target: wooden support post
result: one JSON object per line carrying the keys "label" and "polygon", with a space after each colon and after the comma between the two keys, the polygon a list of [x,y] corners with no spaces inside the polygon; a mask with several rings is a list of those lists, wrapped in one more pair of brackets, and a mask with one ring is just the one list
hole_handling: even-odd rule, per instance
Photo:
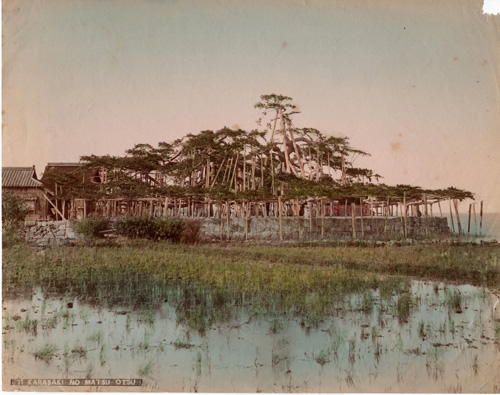
{"label": "wooden support post", "polygon": [[442,210],[440,205],[440,201],[438,201],[438,205],[440,213],[440,217],[443,217]]}
{"label": "wooden support post", "polygon": [[468,232],[470,235],[470,228],[471,218],[472,204],[469,204],[469,208],[468,221]]}
{"label": "wooden support post", "polygon": [[344,217],[347,218],[347,210],[348,206],[347,203],[347,199],[345,200],[345,204],[344,211],[345,209],[344,213]]}
{"label": "wooden support post", "polygon": [[228,200],[226,203],[226,222],[227,240],[231,239],[230,238],[230,203]]}
{"label": "wooden support post", "polygon": [[321,236],[322,240],[324,238],[325,222],[325,205],[322,197],[320,200],[321,219]]}
{"label": "wooden support post", "polygon": [[60,213],[60,211],[58,209],[58,197],[57,199],[58,193],[58,185],[56,181],[55,186],[55,191],[54,195],[55,201],[55,206],[54,206],[56,209],[55,218],[57,222],[58,220],[58,213]]}
{"label": "wooden support post", "polygon": [[67,220],[66,219],[62,214],[57,207],[57,206],[54,205],[43,191],[40,191],[44,197],[53,208],[54,206],[55,211],[61,216],[63,220]]}
{"label": "wooden support post", "polygon": [[169,198],[167,197],[165,197],[165,206],[163,212],[163,216],[168,216],[168,210],[169,202]]}
{"label": "wooden support post", "polygon": [[429,233],[428,220],[428,216],[427,201],[426,196],[424,193],[423,199],[424,203],[424,207],[425,223],[425,233],[427,234]]}
{"label": "wooden support post", "polygon": [[389,207],[390,201],[388,197],[387,202],[387,204],[385,213],[384,230],[384,234],[386,234],[387,230],[387,226],[389,211]]}
{"label": "wooden support post", "polygon": [[87,216],[87,210],[86,199],[83,199],[83,218],[85,219]]}
{"label": "wooden support post", "polygon": [[449,208],[451,224],[452,232],[455,233],[455,230],[453,216],[453,212],[451,203],[451,199],[449,199]]}
{"label": "wooden support post", "polygon": [[356,238],[356,225],[355,216],[356,218],[355,209],[355,203],[351,203],[351,207],[352,225],[352,237],[355,238]]}
{"label": "wooden support post", "polygon": [[405,239],[408,235],[407,222],[407,214],[406,195],[406,191],[404,191],[403,200],[403,204],[404,226],[403,231],[404,229],[404,235]]}
{"label": "wooden support post", "polygon": [[482,236],[482,232],[483,216],[483,201],[481,201],[480,204],[480,236]]}
{"label": "wooden support post", "polygon": [[361,197],[360,199],[360,209],[361,229],[361,233],[363,239],[364,237],[364,231],[363,214],[363,201]]}
{"label": "wooden support post", "polygon": [[299,241],[301,238],[301,226],[300,209],[300,204],[298,198],[296,201],[296,212],[297,220],[298,236]]}
{"label": "wooden support post", "polygon": [[308,202],[309,212],[309,232],[311,236],[312,234],[312,204],[309,200]]}
{"label": "wooden support post", "polygon": [[224,234],[223,230],[224,226],[224,222],[222,217],[223,213],[222,214],[223,207],[222,203],[218,203],[218,209],[220,228],[220,236],[221,242],[223,239],[223,234]]}
{"label": "wooden support post", "polygon": [[245,240],[248,240],[248,218],[249,212],[248,205],[249,203],[247,202],[243,203],[243,204],[245,208]]}
{"label": "wooden support post", "polygon": [[458,202],[455,198],[454,203],[454,204],[456,215],[457,223],[459,234],[463,234],[463,231],[461,226],[461,222],[459,217]]}
{"label": "wooden support post", "polygon": [[475,203],[473,205],[474,224],[475,226],[475,235],[477,236],[478,234],[477,229],[478,231],[477,222],[477,218],[476,214]]}
{"label": "wooden support post", "polygon": [[283,241],[282,221],[282,208],[281,195],[279,195],[278,198],[278,204],[279,222],[279,231],[280,241]]}

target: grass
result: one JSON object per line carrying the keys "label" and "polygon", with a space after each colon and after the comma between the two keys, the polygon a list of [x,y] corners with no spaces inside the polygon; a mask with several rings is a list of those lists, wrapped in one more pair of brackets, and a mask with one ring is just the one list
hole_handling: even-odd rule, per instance
{"label": "grass", "polygon": [[91,379],[92,378],[94,374],[95,368],[93,363],[88,363],[86,371],[85,376],[87,379]]}
{"label": "grass", "polygon": [[51,360],[55,355],[58,349],[57,349],[56,345],[50,343],[46,343],[46,344],[36,351],[34,355],[36,359],[40,359],[46,362],[46,363],[50,363]]}
{"label": "grass", "polygon": [[500,339],[500,319],[494,319],[494,335],[496,339]]}
{"label": "grass", "polygon": [[[107,247],[66,247],[48,250],[42,255],[29,249],[13,247],[4,250],[4,282],[9,289],[18,283],[36,285],[46,281],[57,286],[65,274],[70,282],[80,278],[91,280],[92,276],[102,275],[100,282],[116,276],[115,271],[148,273],[186,280],[198,280],[217,284],[223,281],[230,282],[243,286],[242,281],[248,284],[245,288],[270,286],[274,289],[291,280],[292,287],[304,280],[299,274],[306,270],[320,273],[343,270],[353,270],[365,272],[461,281],[487,285],[497,285],[500,281],[500,265],[494,264],[500,254],[500,248],[492,246],[422,246],[371,248],[328,246],[317,245],[308,247],[302,246],[246,246],[239,244],[217,244],[190,246],[140,241],[131,241],[119,248]],[[276,274],[284,265],[293,268],[288,276],[281,281],[276,281]],[[228,269],[227,278],[212,275]],[[272,274],[267,282],[263,280],[266,274]]]}
{"label": "grass", "polygon": [[[289,311],[302,317],[305,327],[317,327],[335,304],[346,296],[354,294],[364,295],[358,307],[369,314],[375,306],[374,290],[379,290],[381,299],[391,304],[396,303],[395,314],[403,321],[409,317],[413,302],[407,293],[410,281],[406,276],[437,280],[456,280],[484,285],[500,284],[500,266],[496,264],[500,249],[495,247],[455,246],[445,245],[374,248],[310,244],[270,245],[210,244],[190,246],[140,240],[132,240],[123,245],[95,247],[81,246],[47,249],[43,254],[17,245],[3,250],[3,281],[5,293],[13,294],[42,284],[42,288],[64,292],[70,289],[75,293],[108,305],[127,305],[139,308],[148,307],[138,321],[151,325],[155,324],[154,308],[167,300],[175,304],[177,321],[204,335],[213,324],[230,320],[230,306],[251,306],[252,313],[277,315]],[[60,316],[71,323],[73,318],[67,310],[62,309]],[[131,324],[127,315],[127,328]]]}
{"label": "grass", "polygon": [[275,318],[271,321],[270,328],[270,332],[273,334],[275,334],[279,332],[283,329],[283,325],[281,321]]}
{"label": "grass", "polygon": [[73,347],[73,350],[72,348],[71,353],[74,357],[79,358],[86,358],[87,356],[87,349],[84,347],[80,345]]}
{"label": "grass", "polygon": [[100,349],[99,357],[100,365],[103,366],[105,365],[107,357],[107,348],[105,344],[103,344]]}
{"label": "grass", "polygon": [[149,375],[152,372],[154,365],[152,361],[149,361],[148,363],[138,369],[138,375],[142,378]]}
{"label": "grass", "polygon": [[29,314],[28,313],[26,317],[24,320],[20,321],[20,327],[26,331],[27,332],[33,332],[36,336],[38,325],[38,320],[31,320],[29,316]]}
{"label": "grass", "polygon": [[329,348],[319,351],[321,352],[316,356],[314,356],[315,361],[322,366],[330,362],[331,362],[331,358],[332,350]]}
{"label": "grass", "polygon": [[426,337],[426,331],[425,324],[423,320],[421,320],[418,325],[418,333],[419,335],[422,339]]}
{"label": "grass", "polygon": [[445,303],[447,307],[451,310],[460,311],[462,310],[462,297],[461,293],[457,290],[455,290],[452,292],[447,289],[445,293]]}
{"label": "grass", "polygon": [[397,317],[400,322],[406,321],[409,318],[414,302],[410,294],[405,293],[401,295],[398,299],[394,309],[395,316]]}
{"label": "grass", "polygon": [[102,344],[104,337],[104,332],[101,330],[95,332],[87,338],[90,339],[88,340],[95,342],[99,344],[99,345]]}
{"label": "grass", "polygon": [[195,346],[194,345],[190,343],[190,341],[189,337],[186,337],[182,339],[179,338],[174,341],[173,345],[174,345],[176,349],[190,349]]}

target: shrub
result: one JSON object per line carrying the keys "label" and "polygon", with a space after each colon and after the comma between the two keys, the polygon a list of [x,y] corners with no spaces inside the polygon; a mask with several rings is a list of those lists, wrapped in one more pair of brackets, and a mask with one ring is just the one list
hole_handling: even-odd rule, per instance
{"label": "shrub", "polygon": [[74,231],[88,239],[104,238],[104,234],[103,232],[110,229],[110,223],[108,219],[98,218],[87,218],[79,222],[75,223],[73,227]]}
{"label": "shrub", "polygon": [[197,244],[200,240],[200,234],[202,222],[198,220],[186,220],[184,223],[184,229],[181,238],[181,242],[187,244]]}
{"label": "shrub", "polygon": [[8,247],[19,243],[23,241],[22,232],[22,223],[29,212],[30,211],[23,199],[15,195],[4,193],[6,194],[2,194],[2,243],[3,247]]}
{"label": "shrub", "polygon": [[23,199],[17,196],[10,194],[4,193],[6,194],[2,194],[2,213],[3,223],[18,223],[22,222],[30,211]]}
{"label": "shrub", "polygon": [[143,238],[153,240],[170,240],[176,242],[180,241],[184,230],[184,222],[179,219],[167,217],[149,218],[151,217],[127,217],[115,222],[116,234],[130,238]]}

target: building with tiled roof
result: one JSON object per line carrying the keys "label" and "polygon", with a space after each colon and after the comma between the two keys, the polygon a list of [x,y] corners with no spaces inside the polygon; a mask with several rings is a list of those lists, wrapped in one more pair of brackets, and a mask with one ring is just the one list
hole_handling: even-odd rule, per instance
{"label": "building with tiled roof", "polygon": [[44,189],[43,183],[39,180],[37,178],[35,167],[2,167],[2,194],[11,194],[19,197],[23,199],[30,210],[30,211],[26,219],[33,219],[46,218],[49,214],[48,201]]}

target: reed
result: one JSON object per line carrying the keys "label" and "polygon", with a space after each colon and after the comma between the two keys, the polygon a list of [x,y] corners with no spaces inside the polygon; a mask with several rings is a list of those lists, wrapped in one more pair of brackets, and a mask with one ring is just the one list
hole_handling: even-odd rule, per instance
{"label": "reed", "polygon": [[57,346],[51,343],[47,343],[39,349],[34,353],[35,359],[40,359],[47,363],[49,363],[56,354],[57,350]]}

